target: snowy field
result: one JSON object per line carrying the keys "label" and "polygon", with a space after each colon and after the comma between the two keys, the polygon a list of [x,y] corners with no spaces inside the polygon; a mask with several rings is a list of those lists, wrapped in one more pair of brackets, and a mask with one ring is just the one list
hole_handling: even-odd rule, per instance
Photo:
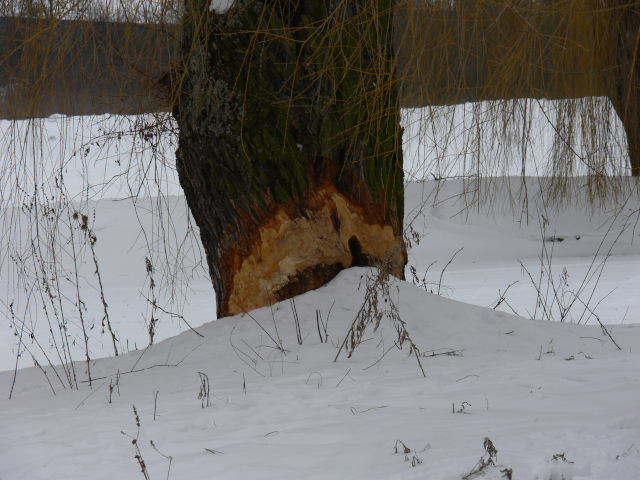
{"label": "snowy field", "polygon": [[[140,198],[136,212],[127,196],[127,185],[99,193],[103,198],[88,203],[109,315],[126,353],[114,358],[108,335],[93,329],[90,339],[91,386],[77,330],[74,352],[78,389],[63,388],[64,372],[43,362],[34,339],[23,339],[43,368],[33,367],[31,356],[18,346],[8,317],[0,332],[0,479],[131,479],[144,478],[159,479],[297,479],[304,478],[421,479],[504,478],[546,480],[612,479],[640,479],[640,279],[640,230],[637,226],[638,195],[621,207],[612,203],[594,210],[583,202],[565,204],[559,209],[544,206],[536,179],[529,178],[525,197],[518,180],[505,178],[491,210],[460,194],[463,180],[412,182],[406,189],[406,220],[411,244],[405,282],[390,280],[388,295],[366,296],[378,277],[375,269],[348,269],[326,286],[295,298],[301,344],[298,340],[295,317],[289,301],[245,315],[215,321],[215,297],[201,265],[199,244],[190,240],[183,245],[179,303],[165,307],[178,309],[197,334],[179,318],[161,314],[153,346],[148,347],[149,283],[144,257],[161,249],[139,231],[158,231],[154,198]],[[352,356],[340,348],[362,306],[376,297],[383,316],[377,329],[369,324]],[[165,197],[173,233],[186,231],[188,220],[182,196]],[[48,326],[35,306],[26,324],[49,354]],[[99,326],[103,306],[96,290],[83,293],[88,319]],[[12,282],[5,260],[0,283],[5,305],[20,287]],[[411,340],[398,350],[398,327],[405,328]],[[84,277],[93,278],[92,262],[79,266]],[[406,145],[407,157],[421,155],[415,145]],[[166,192],[177,194],[173,178]],[[58,131],[47,138],[59,139],[65,132]]]}
{"label": "snowy field", "polygon": [[[640,208],[638,204],[627,205],[623,211],[613,216],[613,207],[592,212],[590,207],[567,206],[561,210],[539,211],[534,200],[530,202],[529,225],[521,221],[519,206],[497,205],[491,213],[469,209],[460,214],[465,198],[460,196],[461,180],[451,180],[443,184],[433,181],[408,185],[406,191],[406,220],[413,233],[406,278],[428,290],[451,299],[493,308],[506,290],[504,300],[497,309],[529,318],[546,318],[540,308],[536,311],[537,285],[543,290],[542,295],[550,307],[549,316],[560,321],[561,314],[551,286],[564,293],[563,306],[575,301],[564,320],[576,323],[597,324],[593,311],[604,324],[640,323],[640,230],[634,223],[637,216],[624,216]],[[88,206],[95,219],[93,226],[97,239],[95,247],[110,319],[125,350],[139,349],[149,344],[148,321],[152,312],[149,306],[150,290],[144,261],[150,250],[155,251],[157,262],[164,261],[160,247],[140,233],[140,223],[149,232],[159,228],[152,210],[159,208],[153,199],[140,199],[136,211],[128,200],[104,199]],[[171,304],[168,299],[159,304],[166,310],[180,312],[191,327],[215,320],[215,295],[201,262],[203,253],[196,238],[187,240],[180,255],[171,258],[183,265],[175,270],[188,285],[178,283],[177,303]],[[92,359],[114,354],[108,334],[99,334],[103,308],[95,283],[94,266],[87,252],[80,268],[81,277],[88,279],[81,297],[88,307],[85,316],[92,325],[89,344]],[[0,371],[15,368],[18,341],[7,317],[0,340]],[[27,333],[34,331],[49,356],[53,352],[47,344],[49,325],[36,302],[27,315]],[[183,197],[168,197],[163,205],[172,212],[170,228],[179,233],[186,231],[188,218]],[[188,328],[182,320],[156,311],[160,320],[156,328],[155,341],[171,337]],[[26,297],[13,283],[7,271],[12,264],[6,262],[0,282],[6,306],[14,301],[14,310],[24,308],[20,301]],[[69,331],[76,343],[73,353],[76,360],[84,358],[77,312],[70,301],[72,322]],[[32,367],[31,352],[43,364],[48,363],[35,341],[25,341],[28,351],[18,358],[18,368]],[[550,221],[543,232],[539,223],[541,214]],[[517,190],[520,180],[514,179],[504,188]],[[70,284],[62,287],[72,300],[75,292]],[[541,267],[551,273],[552,285],[547,274],[539,283]],[[529,193],[535,192],[535,182],[532,178]],[[154,280],[161,285],[162,278],[158,273]],[[543,242],[544,238],[565,240]],[[566,284],[560,280],[566,270]]]}
{"label": "snowy field", "polygon": [[[343,352],[334,363],[339,346],[362,304],[368,276],[376,274],[363,269],[348,269],[323,288],[295,298],[303,344],[297,343],[294,319],[289,301],[245,315],[211,322],[196,329],[202,338],[189,330],[142,351],[92,362],[93,386],[83,382],[79,390],[57,388],[54,396],[42,373],[32,368],[20,372],[13,400],[1,400],[0,474],[2,479],[144,479],[135,455],[141,455],[150,478],[196,479],[245,478],[461,479],[473,471],[480,459],[491,460],[483,445],[486,437],[498,451],[495,464],[480,471],[482,478],[502,478],[543,479],[634,479],[640,476],[640,415],[636,412],[640,390],[640,325],[618,325],[610,331],[621,350],[596,326],[528,320],[498,311],[455,302],[403,282],[391,282],[390,295],[414,343],[420,350],[424,379],[415,356],[393,346],[397,336],[393,321],[385,317],[376,332],[370,327],[350,359]],[[328,337],[318,335],[316,313],[319,309],[326,324]],[[0,373],[0,388],[7,393],[13,372]],[[136,406],[139,428],[132,408]]]}

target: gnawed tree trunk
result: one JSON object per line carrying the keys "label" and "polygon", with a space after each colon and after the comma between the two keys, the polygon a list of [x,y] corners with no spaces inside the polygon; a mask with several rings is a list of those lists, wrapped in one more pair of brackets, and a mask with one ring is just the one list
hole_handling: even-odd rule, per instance
{"label": "gnawed tree trunk", "polygon": [[394,67],[391,0],[363,0],[337,3],[328,0],[272,1],[239,0],[224,16],[208,12],[209,0],[188,1],[183,34],[183,72],[179,72],[181,97],[174,111],[180,129],[177,165],[182,187],[201,234],[216,295],[219,316],[235,314],[266,305],[321,286],[346,267],[385,264],[393,275],[403,278],[407,255],[402,235],[403,213],[403,182],[401,136]]}

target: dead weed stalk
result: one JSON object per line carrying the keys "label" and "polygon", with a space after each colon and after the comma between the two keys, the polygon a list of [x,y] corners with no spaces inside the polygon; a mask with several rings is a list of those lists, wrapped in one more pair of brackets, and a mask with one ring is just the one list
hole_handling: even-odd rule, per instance
{"label": "dead weed stalk", "polygon": [[389,318],[397,333],[396,347],[401,350],[405,343],[409,345],[409,355],[414,354],[424,378],[426,374],[420,360],[421,355],[420,351],[411,338],[405,323],[400,316],[398,306],[391,294],[390,270],[383,268],[369,269],[366,274],[366,287],[364,300],[356,316],[348,330],[334,360],[336,362],[343,349],[347,352],[347,358],[351,357],[355,349],[362,341],[365,330],[369,325],[373,325],[373,332],[377,331],[384,317]]}

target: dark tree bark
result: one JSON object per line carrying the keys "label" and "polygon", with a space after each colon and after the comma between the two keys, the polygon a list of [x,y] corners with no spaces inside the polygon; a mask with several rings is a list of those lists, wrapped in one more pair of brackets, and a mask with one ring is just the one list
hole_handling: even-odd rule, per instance
{"label": "dark tree bark", "polygon": [[640,6],[635,2],[627,0],[613,0],[609,6],[613,10],[611,28],[614,37],[612,58],[615,59],[616,65],[613,81],[614,89],[611,99],[616,111],[622,122],[627,134],[631,171],[633,176],[640,176]]}
{"label": "dark tree bark", "polygon": [[403,278],[407,255],[402,235],[403,215],[403,180],[400,117],[397,103],[392,28],[392,0],[361,0],[337,3],[327,0],[239,0],[224,16],[208,12],[209,0],[188,1],[183,33],[183,70],[179,72],[181,97],[173,112],[180,128],[177,166],[181,184],[200,232],[217,298],[218,316],[226,316],[266,305],[324,285],[342,269],[352,266],[384,265],[394,275]]}

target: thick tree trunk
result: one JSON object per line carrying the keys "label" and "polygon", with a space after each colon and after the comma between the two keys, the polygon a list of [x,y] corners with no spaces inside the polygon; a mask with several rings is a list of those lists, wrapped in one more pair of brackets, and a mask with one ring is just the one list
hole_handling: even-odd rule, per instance
{"label": "thick tree trunk", "polygon": [[266,305],[321,286],[346,267],[384,264],[395,275],[402,278],[407,257],[402,235],[403,213],[403,180],[400,118],[397,102],[392,35],[392,0],[334,2],[327,0],[239,0],[224,16],[208,12],[209,0],[188,2],[183,34],[183,68],[180,100],[174,111],[180,130],[177,166],[182,187],[201,234],[216,295],[219,316],[235,314]]}
{"label": "thick tree trunk", "polygon": [[640,177],[640,6],[627,0],[615,0],[611,6],[615,8],[612,13],[615,56],[616,67],[613,79],[615,91],[610,97],[627,133],[630,164],[632,175]]}

